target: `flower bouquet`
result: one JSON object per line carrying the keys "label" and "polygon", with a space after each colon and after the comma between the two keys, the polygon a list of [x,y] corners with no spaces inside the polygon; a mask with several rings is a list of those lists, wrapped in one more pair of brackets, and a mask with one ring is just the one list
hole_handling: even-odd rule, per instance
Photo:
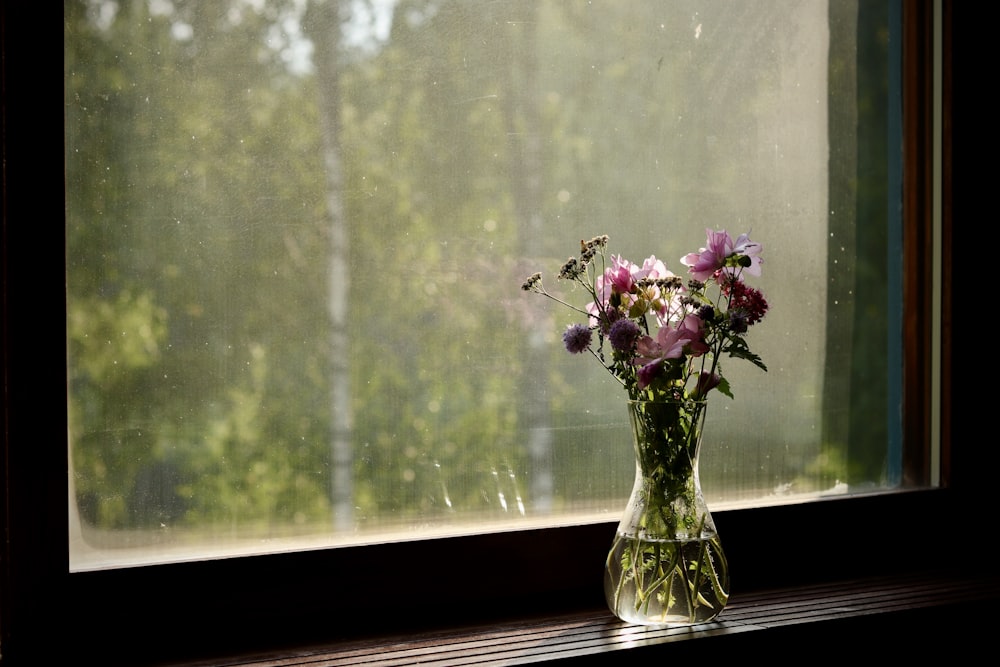
{"label": "flower bouquet", "polygon": [[720,365],[725,358],[743,359],[766,371],[762,359],[751,351],[745,338],[750,327],[763,320],[769,305],[761,292],[743,282],[744,275],[761,275],[761,246],[744,234],[734,241],[727,232],[707,230],[707,246],[680,259],[689,271],[687,280],[672,273],[653,255],[637,266],[618,255],[606,257],[607,235],[581,242],[580,255],[567,259],[557,276],[583,288],[589,301],[580,308],[546,291],[540,272],[529,277],[521,287],[557,301],[580,315],[583,321],[568,326],[562,338],[568,352],[594,356],[626,390],[636,458],[636,482],[605,564],[605,593],[610,609],[625,621],[644,624],[683,625],[713,620],[728,602],[729,568],[713,521],[702,496],[698,474],[698,457],[708,395],[713,390],[734,397]]}

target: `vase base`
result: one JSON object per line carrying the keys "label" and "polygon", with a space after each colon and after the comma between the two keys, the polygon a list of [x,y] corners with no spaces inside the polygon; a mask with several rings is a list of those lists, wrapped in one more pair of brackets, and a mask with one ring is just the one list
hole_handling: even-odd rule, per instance
{"label": "vase base", "polygon": [[711,622],[714,618],[702,621],[691,622],[685,617],[669,618],[664,620],[659,617],[655,619],[651,619],[644,617],[632,617],[627,614],[622,614],[612,609],[611,611],[623,622],[628,624],[663,629],[688,627]]}
{"label": "vase base", "polygon": [[650,541],[618,533],[609,555],[605,575],[605,595],[609,607],[616,616],[627,623],[656,626],[688,626],[712,621],[722,612],[728,600],[728,566],[717,534],[707,538],[682,541]]}

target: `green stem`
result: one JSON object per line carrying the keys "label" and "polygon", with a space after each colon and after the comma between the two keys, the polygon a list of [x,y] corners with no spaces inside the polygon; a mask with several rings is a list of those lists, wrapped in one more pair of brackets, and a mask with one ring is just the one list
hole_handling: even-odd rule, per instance
{"label": "green stem", "polygon": [[[623,537],[617,533],[606,563],[606,567],[612,572],[616,571],[618,564],[613,564],[613,559],[617,551],[618,545]],[[615,586],[614,605],[615,609],[619,608],[621,595],[623,590],[626,577],[624,568],[622,568],[622,572]]]}
{"label": "green stem", "polygon": [[[696,562],[693,576],[689,581],[690,619],[693,621],[700,600],[705,600],[700,592],[701,578],[701,573],[706,555],[707,541],[702,539],[700,543],[699,555]],[[698,535],[702,536],[706,516],[702,515],[698,530]],[[710,608],[714,608],[706,599],[705,602]]]}
{"label": "green stem", "polygon": [[714,565],[708,568],[709,576],[711,580],[715,599],[720,602],[724,606],[728,601],[728,591],[726,591],[719,579],[719,575]]}

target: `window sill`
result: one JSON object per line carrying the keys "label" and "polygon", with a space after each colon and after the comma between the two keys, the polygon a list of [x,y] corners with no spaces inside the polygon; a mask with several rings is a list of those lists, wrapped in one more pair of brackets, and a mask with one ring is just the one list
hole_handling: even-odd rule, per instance
{"label": "window sill", "polygon": [[[1000,575],[913,573],[760,591],[734,597],[718,621],[688,628],[662,629],[625,625],[604,609],[538,620],[325,646],[300,647],[279,652],[231,657],[209,662],[186,662],[184,666],[275,667],[334,665],[361,665],[371,667],[425,664],[494,666],[556,661],[561,665],[590,665],[606,663],[639,654],[680,656],[692,651],[712,651],[714,657],[739,656],[752,649],[779,646],[815,646],[803,650],[863,651],[865,656],[919,657],[937,646],[966,649],[985,644],[991,635],[984,632],[992,620],[994,605],[1000,598]],[[923,633],[923,639],[914,642],[914,632]]]}

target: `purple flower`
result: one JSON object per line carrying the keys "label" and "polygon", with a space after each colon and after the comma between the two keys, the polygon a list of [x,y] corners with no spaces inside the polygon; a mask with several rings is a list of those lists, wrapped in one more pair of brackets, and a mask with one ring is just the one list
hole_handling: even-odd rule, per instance
{"label": "purple flower", "polygon": [[624,318],[617,320],[612,324],[608,333],[608,338],[613,348],[618,351],[623,352],[628,352],[632,350],[641,333],[637,324],[631,319]]}
{"label": "purple flower", "polygon": [[587,309],[591,316],[590,321],[592,326],[599,326],[602,333],[608,334],[613,324],[624,317],[623,313],[616,308],[610,307],[603,311],[598,310],[595,304],[591,302]]}
{"label": "purple flower", "polygon": [[591,341],[592,333],[589,327],[582,324],[575,324],[568,327],[566,331],[563,335],[563,339],[566,349],[571,353],[581,353],[588,349]]}
{"label": "purple flower", "polygon": [[658,361],[641,366],[637,373],[637,385],[639,389],[643,389],[653,383],[662,373],[664,366],[663,361]]}
{"label": "purple flower", "polygon": [[739,334],[746,333],[748,328],[748,314],[744,309],[740,308],[729,310],[729,327],[732,332]]}

